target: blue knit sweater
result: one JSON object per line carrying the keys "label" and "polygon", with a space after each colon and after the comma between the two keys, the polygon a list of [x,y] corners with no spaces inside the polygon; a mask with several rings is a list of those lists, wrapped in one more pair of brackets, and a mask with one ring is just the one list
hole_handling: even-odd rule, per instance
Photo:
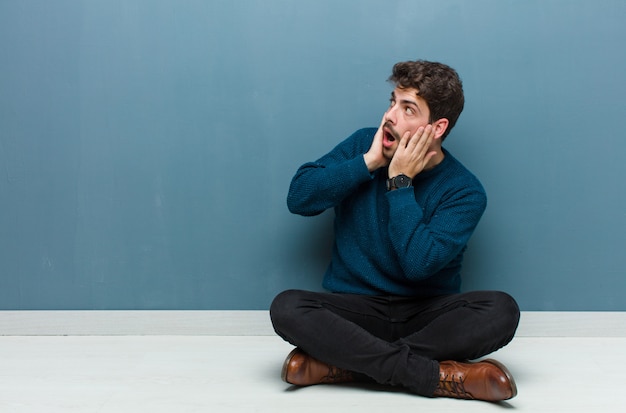
{"label": "blue knit sweater", "polygon": [[335,208],[335,237],[331,261],[323,281],[324,288],[333,292],[375,295],[417,296],[422,297],[459,292],[461,281],[461,264],[466,245],[486,207],[486,194],[478,179],[446,150],[444,160],[433,169],[418,174],[413,181],[413,187],[388,192],[386,188],[387,170],[383,168],[371,173],[367,169],[363,156],[371,146],[376,128],[368,128],[359,130],[317,161],[302,165],[292,180],[287,199],[289,211],[306,216],[317,215],[329,208]]}

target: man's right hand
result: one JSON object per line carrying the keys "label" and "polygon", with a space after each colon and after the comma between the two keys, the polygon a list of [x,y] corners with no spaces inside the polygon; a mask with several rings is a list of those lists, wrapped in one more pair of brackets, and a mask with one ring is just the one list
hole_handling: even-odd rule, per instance
{"label": "man's right hand", "polygon": [[379,127],[375,135],[371,146],[367,153],[364,154],[364,159],[367,167],[370,173],[376,170],[389,164],[390,160],[385,157],[383,153],[383,126],[385,122],[385,117],[384,115]]}

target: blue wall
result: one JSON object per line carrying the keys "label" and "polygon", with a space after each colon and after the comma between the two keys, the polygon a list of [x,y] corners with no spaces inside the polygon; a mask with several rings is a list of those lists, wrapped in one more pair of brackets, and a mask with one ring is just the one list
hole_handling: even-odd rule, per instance
{"label": "blue wall", "polygon": [[359,127],[376,125],[386,107],[390,86],[385,82],[395,61],[419,58],[443,61],[458,69],[464,81],[468,104],[446,146],[481,178],[489,194],[489,207],[468,248],[464,289],[497,288],[515,294],[524,310],[626,310],[626,272],[622,258],[626,239],[626,138],[626,52],[626,1],[405,0],[228,1],[128,0],[0,0],[0,309],[266,309],[275,293],[290,287],[318,289],[329,254],[332,211],[315,218],[291,216],[284,202],[290,178],[301,163],[318,157]]}

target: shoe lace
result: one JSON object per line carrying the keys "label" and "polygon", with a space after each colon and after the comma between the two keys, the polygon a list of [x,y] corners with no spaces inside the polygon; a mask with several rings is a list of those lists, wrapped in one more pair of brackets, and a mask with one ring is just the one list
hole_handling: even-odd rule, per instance
{"label": "shoe lace", "polygon": [[438,391],[446,395],[458,397],[458,398],[471,399],[473,398],[471,394],[467,392],[464,385],[465,379],[463,376],[457,377],[454,375],[445,375],[440,381]]}
{"label": "shoe lace", "polygon": [[328,366],[328,373],[322,379],[323,382],[330,383],[339,382],[352,381],[352,372],[348,370],[341,369],[333,366]]}

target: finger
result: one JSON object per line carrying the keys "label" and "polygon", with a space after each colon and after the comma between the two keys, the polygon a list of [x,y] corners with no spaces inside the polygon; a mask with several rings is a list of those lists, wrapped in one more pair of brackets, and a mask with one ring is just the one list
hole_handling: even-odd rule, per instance
{"label": "finger", "polygon": [[423,127],[419,127],[417,131],[413,135],[410,142],[409,141],[410,147],[410,151],[417,154],[417,153],[424,154],[424,148],[426,148],[431,144],[428,141],[428,137],[427,128]]}
{"label": "finger", "polygon": [[430,141],[431,140],[435,138],[436,132],[435,128],[431,125],[429,124],[427,127],[427,132],[429,136]]}
{"label": "finger", "polygon": [[422,142],[422,146],[420,150],[420,152],[423,158],[426,158],[430,154],[429,158],[432,157],[433,152],[427,153],[430,149],[434,138],[433,134],[428,133],[424,133],[425,138]]}
{"label": "finger", "polygon": [[384,126],[386,122],[386,114],[383,114],[378,128],[378,132],[382,134],[382,131]]}
{"label": "finger", "polygon": [[411,141],[412,140],[410,131],[406,131],[402,136],[399,143],[399,147],[406,148]]}
{"label": "finger", "polygon": [[433,135],[427,126],[420,137],[419,141],[413,149],[412,147],[412,154],[416,160],[422,160],[418,162],[427,163],[434,154],[436,154],[436,151],[430,151],[433,139]]}
{"label": "finger", "polygon": [[423,141],[426,137],[427,133],[426,134],[427,128],[427,127],[420,126],[412,137],[411,141],[412,141],[413,145],[416,146]]}
{"label": "finger", "polygon": [[383,129],[385,122],[385,116],[383,115],[381,122],[374,137],[374,141],[378,141],[382,142],[383,130]]}
{"label": "finger", "polygon": [[423,135],[422,134],[424,144],[429,148],[431,144],[434,137],[434,128],[430,124],[425,127]]}
{"label": "finger", "polygon": [[434,129],[432,125],[429,124],[424,127],[423,135],[424,139],[428,139],[434,136]]}

